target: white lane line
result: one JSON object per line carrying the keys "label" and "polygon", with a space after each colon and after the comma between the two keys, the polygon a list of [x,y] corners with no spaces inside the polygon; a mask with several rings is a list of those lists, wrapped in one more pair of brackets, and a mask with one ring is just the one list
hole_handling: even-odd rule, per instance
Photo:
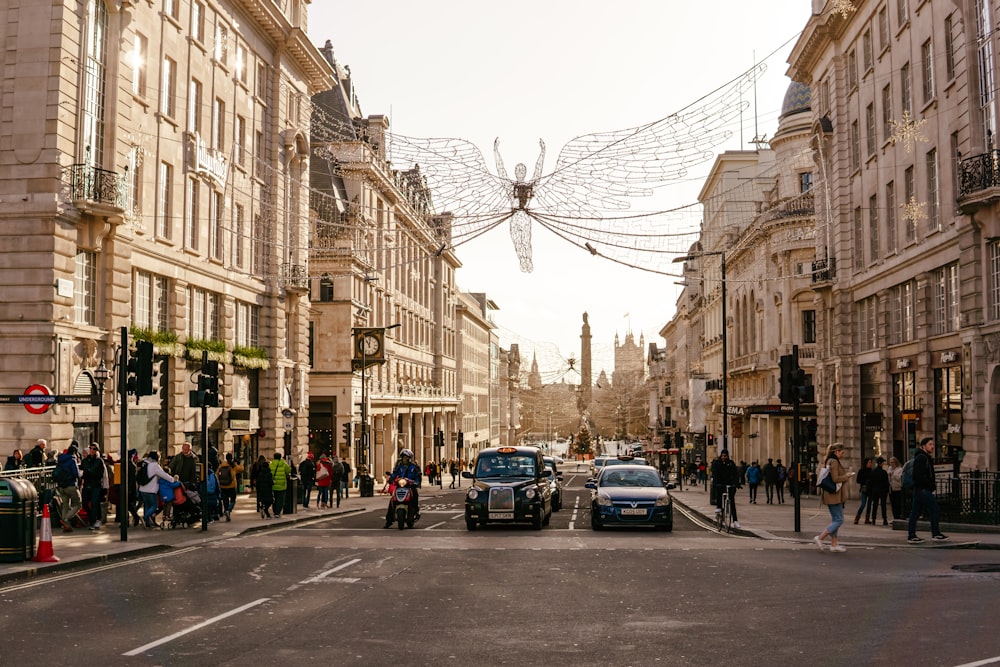
{"label": "white lane line", "polygon": [[962,665],[958,665],[957,667],[979,667],[984,665],[993,664],[1000,662],[1000,656],[996,657],[989,658],[974,662],[966,663]]}
{"label": "white lane line", "polygon": [[201,629],[219,621],[227,618],[269,601],[272,598],[261,598],[259,599],[234,609],[168,636],[142,646],[122,654],[125,656],[134,656],[190,633]]}
{"label": "white lane line", "polygon": [[322,580],[329,575],[346,568],[361,561],[360,557],[341,564],[333,568],[315,576],[299,582],[299,584],[305,584],[314,583]]}
{"label": "white lane line", "polygon": [[443,522],[439,522],[430,526],[428,526],[423,530],[430,530],[437,527],[444,525],[448,522],[444,521]]}

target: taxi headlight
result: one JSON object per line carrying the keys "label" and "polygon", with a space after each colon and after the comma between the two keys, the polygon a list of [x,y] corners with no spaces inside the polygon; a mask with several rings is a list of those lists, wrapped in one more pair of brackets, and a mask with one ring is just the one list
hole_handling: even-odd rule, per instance
{"label": "taxi headlight", "polygon": [[468,491],[467,498],[472,501],[476,500],[478,498],[479,492],[476,488],[473,488]]}
{"label": "taxi headlight", "polygon": [[657,506],[669,506],[671,503],[671,499],[669,495],[664,495],[656,499],[655,504]]}
{"label": "taxi headlight", "polygon": [[530,500],[534,499],[537,494],[537,492],[535,488],[530,488],[525,491],[525,497],[529,500]]}
{"label": "taxi headlight", "polygon": [[612,501],[608,496],[601,494],[596,496],[595,501],[597,505],[605,507],[609,507],[613,505]]}

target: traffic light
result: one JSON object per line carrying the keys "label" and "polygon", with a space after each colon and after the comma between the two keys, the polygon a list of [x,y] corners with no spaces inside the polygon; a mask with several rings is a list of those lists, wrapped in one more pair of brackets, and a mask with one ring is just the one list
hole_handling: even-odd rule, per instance
{"label": "traffic light", "polygon": [[156,374],[154,368],[154,348],[153,343],[149,341],[139,340],[136,344],[135,364],[136,390],[135,392],[137,396],[149,396],[155,393],[153,380],[153,376]]}
{"label": "traffic light", "polygon": [[805,382],[804,371],[799,371],[803,373],[802,385],[797,386],[798,396],[799,403],[815,403],[815,393],[814,386],[810,384],[804,384]]}
{"label": "traffic light", "polygon": [[791,404],[795,403],[798,397],[798,393],[796,379],[796,371],[799,371],[796,355],[782,355],[779,360],[779,400],[784,404]]}
{"label": "traffic light", "polygon": [[461,451],[464,447],[464,437],[463,432],[459,431],[457,435],[457,440],[456,449]]}
{"label": "traffic light", "polygon": [[196,407],[218,407],[219,403],[219,380],[220,364],[216,361],[207,361],[203,366],[198,379],[197,399],[192,391],[192,405]]}
{"label": "traffic light", "polygon": [[343,424],[343,435],[345,443],[349,446],[352,444],[352,427],[351,422],[347,422]]}

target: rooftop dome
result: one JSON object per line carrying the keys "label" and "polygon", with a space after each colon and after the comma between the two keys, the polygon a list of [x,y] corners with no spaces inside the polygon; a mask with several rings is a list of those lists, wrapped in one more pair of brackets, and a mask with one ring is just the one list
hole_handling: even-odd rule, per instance
{"label": "rooftop dome", "polygon": [[809,87],[798,82],[792,81],[787,89],[782,106],[780,119],[792,114],[810,110],[811,92]]}

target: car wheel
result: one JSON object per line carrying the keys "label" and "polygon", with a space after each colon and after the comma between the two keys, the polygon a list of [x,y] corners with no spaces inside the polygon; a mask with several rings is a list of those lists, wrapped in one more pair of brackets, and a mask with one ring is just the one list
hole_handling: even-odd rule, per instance
{"label": "car wheel", "polygon": [[477,523],[475,519],[467,515],[465,519],[466,525],[468,531],[473,531],[477,528]]}
{"label": "car wheel", "polygon": [[591,526],[592,530],[597,531],[602,530],[603,527],[600,521],[596,516],[592,514],[591,519]]}
{"label": "car wheel", "polygon": [[543,526],[543,509],[540,505],[536,509],[532,519],[532,528],[535,530],[541,530]]}
{"label": "car wheel", "polygon": [[552,511],[557,512],[561,510],[562,506],[561,495],[556,495],[558,496],[554,496],[552,506]]}

